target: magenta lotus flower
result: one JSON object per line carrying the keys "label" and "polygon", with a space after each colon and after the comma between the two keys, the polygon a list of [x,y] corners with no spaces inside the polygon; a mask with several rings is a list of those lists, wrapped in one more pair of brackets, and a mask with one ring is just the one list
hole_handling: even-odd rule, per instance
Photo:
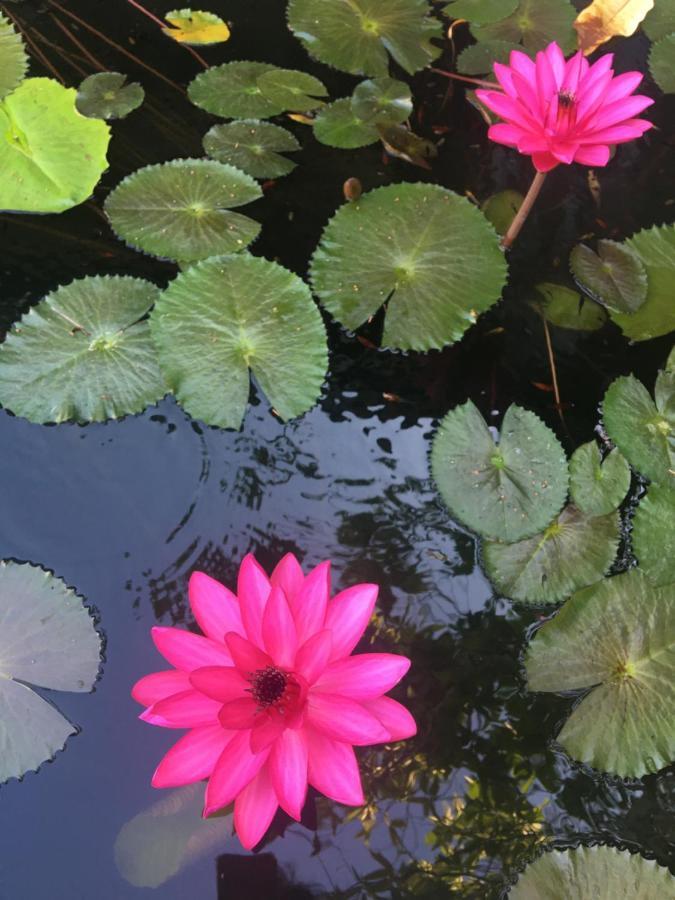
{"label": "magenta lotus flower", "polygon": [[238,576],[238,596],[204,573],[194,572],[189,583],[189,601],[204,636],[166,626],[151,629],[156,648],[174,668],[149,675],[137,682],[131,694],[147,708],[139,718],[161,727],[190,729],[165,755],[151,779],[154,787],[174,787],[207,779],[204,817],[234,801],[234,824],[241,843],[249,850],[261,840],[279,806],[299,821],[309,784],[339,803],[356,806],[365,803],[353,747],[400,740],[414,735],[417,727],[410,713],[394,699],[384,696],[406,673],[411,662],[403,656],[384,653],[351,654],[370,621],[377,595],[377,585],[360,583],[330,598],[330,562],[323,562],[305,577],[295,556],[287,554],[268,577],[251,554],[244,558]]}
{"label": "magenta lotus flower", "polygon": [[554,42],[532,60],[522,52],[514,51],[510,53],[510,66],[494,63],[494,72],[503,90],[476,90],[476,96],[492,111],[505,121],[491,126],[487,135],[495,142],[516,148],[520,152],[531,156],[535,167],[540,172],[547,172],[559,164],[575,162],[597,167],[605,166],[609,160],[611,146],[636,139],[652,127],[652,123],[635,117],[654,102],[649,97],[632,94],[643,78],[641,72],[631,71],[615,77],[612,67],[613,54],[604,54],[591,66],[580,51],[566,62],[559,46]]}

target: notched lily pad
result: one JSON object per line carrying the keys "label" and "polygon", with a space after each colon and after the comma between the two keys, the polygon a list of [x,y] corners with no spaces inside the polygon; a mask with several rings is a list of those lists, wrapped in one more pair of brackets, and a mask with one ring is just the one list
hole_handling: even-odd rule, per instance
{"label": "notched lily pad", "polygon": [[625,777],[638,777],[655,772],[669,764],[675,756],[675,717],[671,714],[675,703],[675,585],[655,588],[637,568],[579,591],[567,601],[552,620],[541,627],[528,647],[525,660],[529,690],[550,692],[587,691],[574,707],[557,740],[571,757],[597,769]]}
{"label": "notched lily pad", "polygon": [[593,440],[578,447],[572,456],[569,464],[571,497],[574,503],[581,511],[590,516],[600,516],[608,514],[619,507],[629,490],[631,478],[630,466],[617,448],[613,448],[602,461],[599,447]]}
{"label": "notched lily pad", "polygon": [[649,57],[649,67],[651,75],[664,93],[675,93],[675,33],[666,36],[654,43],[651,49]]}
{"label": "notched lily pad", "polygon": [[402,123],[409,117],[413,109],[411,92],[407,84],[398,80],[386,77],[362,81],[354,90],[351,101],[353,111],[356,117],[366,123],[388,125]]}
{"label": "notched lily pad", "polygon": [[291,152],[301,150],[300,144],[292,133],[281,127],[271,123],[254,120],[241,120],[232,123],[215,125],[205,135],[203,143],[205,152],[213,159],[236,167],[255,178],[277,178],[290,173],[296,167],[295,163],[280,154],[284,152]]}
{"label": "notched lily pad", "polygon": [[647,296],[647,274],[638,255],[626,245],[608,240],[599,240],[597,246],[597,253],[583,244],[576,244],[570,255],[570,269],[578,285],[597,302],[616,312],[634,314],[645,301]]}
{"label": "notched lily pad", "polygon": [[570,53],[576,48],[577,37],[573,27],[578,12],[568,0],[521,0],[513,13],[499,21],[484,25],[471,24],[471,32],[479,42],[499,40],[523,44],[526,50],[534,52],[542,50],[552,41],[556,41],[566,55]]}
{"label": "notched lily pad", "polygon": [[101,640],[93,621],[81,598],[60,579],[38,566],[2,561],[0,565],[0,747],[0,783],[36,770],[64,747],[66,740],[78,730],[48,702],[32,689],[30,685],[57,691],[90,692],[97,677],[101,659]]}
{"label": "notched lily pad", "polygon": [[244,249],[256,238],[260,230],[260,224],[241,214],[232,212],[231,208],[245,204],[262,196],[260,187],[251,176],[234,167],[212,160],[181,159],[142,168],[128,176],[106,198],[105,209],[113,229],[120,238],[133,247],[159,257],[187,262]]}
{"label": "notched lily pad", "polygon": [[28,60],[22,38],[15,30],[11,22],[0,14],[0,100],[16,88],[24,77],[28,66]]}
{"label": "notched lily pad", "polygon": [[375,143],[379,140],[379,134],[375,126],[361,121],[356,115],[352,106],[351,98],[347,97],[337,100],[323,107],[316,116],[313,123],[314,135],[318,141],[332,147],[343,149],[353,149]]}
{"label": "notched lily pad", "polygon": [[556,326],[562,328],[584,331],[592,331],[601,328],[607,320],[607,315],[604,309],[598,304],[582,296],[577,292],[559,284],[546,282],[535,285],[538,298],[532,305],[543,313],[547,321]]}
{"label": "notched lily pad", "polygon": [[649,486],[647,493],[641,500],[633,518],[632,546],[640,568],[654,585],[666,585],[675,582],[675,486],[653,484]]}
{"label": "notched lily pad", "polygon": [[509,41],[499,40],[486,40],[466,47],[459,55],[457,59],[457,68],[459,72],[468,75],[492,74],[494,62],[509,64],[510,54],[513,50],[523,51],[523,46]]}
{"label": "notched lily pad", "polygon": [[480,535],[496,540],[517,541],[535,534],[545,528],[560,511],[566,498],[568,481],[567,461],[563,449],[552,431],[533,413],[514,405],[510,406],[504,416],[499,443],[495,441],[482,416],[471,401],[448,412],[442,421],[433,442],[431,458],[432,473],[443,499],[453,516]]}
{"label": "notched lily pad", "polygon": [[227,41],[230,36],[230,30],[227,24],[218,16],[210,12],[187,9],[169,11],[164,17],[170,26],[162,29],[165,34],[180,43],[191,45],[210,45]]}
{"label": "notched lily pad", "polygon": [[455,0],[443,8],[443,12],[452,19],[463,19],[476,24],[490,24],[501,20],[512,14],[518,6],[519,0]]}
{"label": "notched lily pad", "polygon": [[303,112],[315,109],[322,105],[327,94],[327,90],[320,80],[304,72],[286,69],[277,69],[263,74],[258,78],[258,85],[264,96],[279,106],[282,111]]}
{"label": "notched lily pad", "polygon": [[103,421],[139,412],[162,397],[168,391],[161,376],[145,317],[160,293],[156,286],[143,280],[124,276],[91,276],[57,289],[34,307],[13,327],[0,347],[0,403],[14,413],[37,423]]}
{"label": "notched lily pad", "polygon": [[145,96],[142,86],[137,83],[126,84],[126,75],[114,72],[100,72],[85,78],[78,88],[76,99],[76,107],[81,114],[90,118],[112,119],[123,118],[142,104]]}

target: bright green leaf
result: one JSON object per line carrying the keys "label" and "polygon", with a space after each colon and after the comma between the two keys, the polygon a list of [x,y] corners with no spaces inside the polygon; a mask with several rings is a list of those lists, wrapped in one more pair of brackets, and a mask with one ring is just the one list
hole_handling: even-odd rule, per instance
{"label": "bright green leaf", "polygon": [[126,84],[126,75],[114,72],[100,72],[85,78],[78,88],[76,99],[76,106],[79,112],[86,117],[108,119],[123,118],[142,104],[145,96],[143,88],[137,83]]}
{"label": "bright green leaf", "polygon": [[664,585],[675,582],[675,487],[667,485],[654,485],[649,486],[646,496],[642,497],[633,519],[632,544],[640,568],[654,585]]}
{"label": "bright green leaf", "polygon": [[354,90],[351,101],[352,109],[356,117],[365,123],[389,125],[403,123],[412,113],[412,98],[409,86],[403,82],[386,77],[361,82]]}
{"label": "bright green leaf", "polygon": [[299,143],[292,133],[281,127],[271,123],[254,120],[240,120],[232,123],[215,125],[205,135],[203,143],[205,152],[213,159],[236,167],[255,178],[276,178],[289,174],[297,165],[280,154],[285,151],[296,151],[301,149]]}
{"label": "bright green leaf", "polygon": [[517,7],[519,0],[455,0],[443,8],[443,12],[452,19],[463,19],[479,25],[488,24],[500,21],[513,13]]}
{"label": "bright green leaf", "polygon": [[577,36],[572,26],[578,13],[568,0],[520,0],[518,8],[509,16],[495,23],[484,25],[472,24],[471,31],[478,41],[500,40],[523,44],[527,51],[542,51],[551,41],[556,41],[566,55],[576,49]]}
{"label": "bright green leaf", "polygon": [[579,446],[571,457],[569,466],[571,499],[581,511],[590,516],[600,516],[608,514],[619,507],[626,495],[630,486],[631,476],[630,467],[618,449],[614,447],[602,462],[599,446],[592,441]]}
{"label": "bright green leaf", "polygon": [[541,310],[548,322],[558,327],[584,331],[597,330],[603,326],[607,320],[607,315],[604,309],[598,304],[579,295],[579,293],[559,284],[551,283],[540,283],[534,287],[541,299],[535,301],[533,305]]}
{"label": "bright green leaf", "polygon": [[258,80],[263,74],[280,71],[276,66],[266,63],[246,61],[233,61],[222,65],[211,67],[195,77],[188,87],[188,96],[193,104],[215,115],[227,118],[266,118],[284,112],[284,108],[266,96],[258,85]]}
{"label": "bright green leaf", "polygon": [[27,57],[21,36],[16,32],[10,21],[0,14],[0,100],[16,88],[24,77],[28,64]]}
{"label": "bright green leaf", "polygon": [[597,302],[616,312],[623,313],[635,313],[647,298],[647,274],[638,254],[627,245],[608,240],[600,240],[597,245],[598,253],[583,244],[576,244],[570,255],[570,268],[575,279],[582,289]]}
{"label": "bright green leaf", "polygon": [[218,16],[210,12],[196,11],[190,9],[172,10],[165,14],[164,18],[170,25],[162,30],[165,34],[180,43],[191,45],[210,45],[227,41],[230,36],[230,30],[226,23]]}

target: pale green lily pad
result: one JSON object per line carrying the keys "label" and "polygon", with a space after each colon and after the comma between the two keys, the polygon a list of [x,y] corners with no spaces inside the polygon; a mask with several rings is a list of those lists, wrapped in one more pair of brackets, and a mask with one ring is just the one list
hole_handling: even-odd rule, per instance
{"label": "pale green lily pad", "polygon": [[582,690],[588,691],[574,707],[557,740],[571,757],[597,769],[625,777],[640,777],[669,765],[675,753],[675,585],[655,588],[637,568],[577,592],[537,633],[528,648],[525,659],[529,690],[559,692]]}
{"label": "pale green lily pad", "polygon": [[552,41],[556,41],[566,55],[576,50],[577,37],[573,27],[577,12],[569,0],[520,0],[518,7],[513,13],[501,20],[487,25],[472,24],[471,30],[477,41],[500,40],[523,44],[526,51],[542,51]]}
{"label": "pale green lily pad", "polygon": [[286,129],[271,123],[254,120],[241,120],[232,123],[215,125],[206,134],[203,141],[204,150],[212,159],[234,166],[255,178],[277,178],[290,173],[296,167],[295,163],[280,154],[284,152],[292,152],[302,149],[294,135]]}
{"label": "pale green lily pad", "polygon": [[356,329],[387,303],[382,345],[386,347],[417,350],[437,349],[460,339],[480,313],[498,301],[506,276],[506,265],[495,231],[479,210],[465,198],[433,184],[399,184],[376,189],[341,207],[326,227],[311,263],[311,277],[314,291],[331,314],[348,329]]}
{"label": "pale green lily pad", "polygon": [[137,83],[126,84],[126,75],[114,72],[100,72],[85,78],[78,88],[76,99],[76,106],[79,112],[86,117],[108,119],[123,118],[142,104],[145,96],[142,86]]}
{"label": "pale green lily pad", "polygon": [[0,100],[16,88],[24,77],[28,66],[28,61],[22,38],[15,30],[11,22],[0,14]]}
{"label": "pale green lily pad", "polygon": [[407,84],[398,80],[386,77],[362,81],[354,90],[351,101],[352,109],[356,117],[366,123],[387,125],[403,123],[410,115],[413,108],[411,92]]}
{"label": "pale green lily pad", "polygon": [[649,487],[646,495],[641,500],[633,518],[632,545],[640,567],[654,585],[666,585],[675,582],[675,487],[654,484]]}
{"label": "pale green lily pad", "polygon": [[501,40],[490,40],[480,42],[469,46],[460,53],[457,59],[457,68],[459,72],[469,75],[492,74],[494,62],[509,64],[510,55],[513,50],[523,51],[523,46],[512,42]]}
{"label": "pale green lily pad", "polygon": [[304,72],[286,69],[277,69],[263,74],[258,78],[258,86],[265,97],[279,106],[281,111],[302,112],[312,110],[322,105],[328,92],[320,80]]}
{"label": "pale green lily pad", "polygon": [[120,238],[133,247],[158,257],[189,262],[244,249],[256,238],[260,230],[260,224],[241,214],[232,212],[231,208],[245,204],[263,195],[260,187],[252,177],[234,167],[212,160],[181,159],[142,168],[128,176],[106,198],[105,209],[113,229]]}
{"label": "pale green lily pad", "polygon": [[527,539],[512,543],[484,542],[483,555],[486,572],[499,593],[513,600],[528,603],[554,603],[564,599],[575,591],[599,581],[607,572],[615,559],[619,541],[619,517],[616,511],[604,516],[587,516],[573,506],[568,506],[545,531]]}
{"label": "pale green lily pad", "polygon": [[266,118],[285,111],[282,107],[264,95],[258,84],[259,77],[266,73],[278,71],[277,67],[271,64],[251,61],[234,61],[217,66],[211,67],[195,77],[188,87],[188,96],[193,104],[215,115],[227,118]]}
{"label": "pale green lily pad", "polygon": [[675,276],[675,226],[656,226],[641,231],[625,241],[625,245],[638,255],[647,272],[648,286],[647,299],[635,313],[629,315],[618,313],[611,313],[612,320],[622,329],[625,336],[636,341],[648,340],[668,333],[675,330],[675,304],[673,300],[673,280]]}
{"label": "pale green lily pad", "polygon": [[617,448],[613,448],[602,461],[599,446],[592,441],[579,446],[572,456],[569,463],[571,499],[582,512],[590,516],[605,516],[619,507],[629,490],[631,478],[630,466]]}
{"label": "pale green lily pad", "polygon": [[496,540],[516,541],[532,536],[545,528],[559,513],[566,498],[568,482],[567,462],[563,449],[552,431],[533,413],[512,404],[505,413],[498,446],[482,416],[471,401],[448,412],[442,421],[433,442],[431,457],[432,473],[444,501],[454,517],[482,536]]}
{"label": "pale green lily pad", "polygon": [[63,748],[68,737],[78,729],[27,685],[32,685],[53,690],[76,692],[90,692],[97,677],[101,659],[101,641],[89,612],[78,595],[61,580],[38,566],[13,562],[0,562],[0,747],[0,783],[36,770]]}
{"label": "pale green lily pad", "polygon": [[512,14],[518,6],[519,0],[455,0],[443,8],[443,12],[452,19],[463,19],[479,25],[490,24],[501,20]]}
{"label": "pale green lily pad", "polygon": [[151,327],[165,376],[177,399],[190,415],[210,425],[235,429],[241,425],[249,396],[249,368],[270,403],[284,420],[300,415],[313,406],[320,394],[327,367],[326,335],[321,315],[303,281],[276,263],[245,254],[208,259],[191,267],[176,278],[162,295],[151,316]]}
{"label": "pale green lily pad", "polygon": [[675,880],[667,869],[634,853],[619,850],[611,846],[600,845],[589,847],[580,847],[570,850],[545,852],[534,862],[529,865],[509,893],[511,900],[591,900],[665,900],[675,898]]}
{"label": "pale green lily pad", "polygon": [[658,380],[659,391],[656,404],[646,389],[633,375],[619,377],[608,388],[603,401],[603,421],[609,437],[617,445],[628,462],[643,475],[657,483],[672,483],[675,466],[675,401],[674,376],[666,373],[661,373]]}
{"label": "pale green lily pad", "polygon": [[165,14],[165,19],[170,26],[163,28],[165,34],[180,43],[199,46],[204,45],[210,45],[227,41],[231,35],[228,25],[218,16],[213,13],[185,8],[171,11]]}
{"label": "pale green lily pad", "polygon": [[608,240],[599,240],[597,244],[598,253],[583,244],[576,244],[570,255],[570,268],[576,283],[597,302],[616,312],[623,313],[635,313],[647,298],[647,274],[639,256],[627,245]]}
{"label": "pale green lily pad", "polygon": [[47,78],[28,78],[0,103],[0,209],[25,212],[61,212],[81,203],[90,196],[107,165],[106,154],[110,135],[109,128],[103,121],[82,117],[75,108],[76,91]]}
{"label": "pale green lily pad", "polygon": [[579,295],[579,293],[559,284],[551,283],[540,283],[534,287],[541,299],[534,302],[534,306],[542,311],[547,321],[558,327],[583,331],[592,331],[601,328],[607,320],[607,314],[602,306]]}
{"label": "pale green lily pad", "polygon": [[498,234],[505,234],[512,222],[524,199],[523,195],[514,190],[508,189],[491,196],[481,205],[482,212],[495,228]]}
{"label": "pale green lily pad", "polygon": [[652,77],[664,93],[675,93],[675,33],[666,36],[654,43],[649,54],[649,67]]}
{"label": "pale green lily pad", "polygon": [[353,149],[375,143],[380,139],[379,133],[374,125],[362,122],[355,114],[352,105],[351,98],[341,98],[322,108],[316,116],[313,123],[314,134],[317,140],[329,146],[345,149]]}
{"label": "pale green lily pad", "polygon": [[655,0],[653,8],[649,11],[642,24],[642,28],[652,42],[657,41],[664,37],[675,32],[675,0]]}
{"label": "pale green lily pad", "polygon": [[139,412],[162,397],[168,391],[161,376],[145,316],[160,294],[156,286],[143,280],[124,276],[91,276],[57,289],[34,307],[13,327],[0,347],[0,403],[14,413],[36,423],[101,421]]}
{"label": "pale green lily pad", "polygon": [[440,22],[430,17],[427,0],[358,0],[290,0],[288,8],[288,25],[312,56],[321,61],[349,73],[376,76],[388,76],[389,53],[405,71],[411,74],[428,65],[441,51],[431,43],[431,38],[441,38]]}

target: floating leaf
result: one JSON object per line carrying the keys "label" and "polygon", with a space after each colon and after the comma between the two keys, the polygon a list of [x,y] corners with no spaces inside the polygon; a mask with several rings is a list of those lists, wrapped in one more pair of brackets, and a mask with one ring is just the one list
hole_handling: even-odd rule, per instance
{"label": "floating leaf", "polygon": [[539,630],[528,648],[525,659],[529,689],[533,691],[560,692],[575,690],[588,690],[575,708],[556,739],[572,758],[623,777],[639,777],[667,766],[675,756],[675,718],[672,713],[675,702],[675,585],[655,588],[638,569],[634,569],[578,592]]}
{"label": "floating leaf", "polygon": [[443,8],[443,12],[452,19],[463,19],[476,24],[489,24],[499,21],[512,14],[518,6],[519,0],[455,0]]}
{"label": "floating leaf", "polygon": [[281,111],[303,112],[315,109],[323,104],[322,98],[327,97],[327,90],[320,80],[302,71],[283,69],[277,69],[263,74],[258,78],[258,85],[264,96],[279,106]]}
{"label": "floating leaf", "polygon": [[180,274],[163,293],[151,316],[151,326],[164,373],[178,400],[189,414],[211,425],[237,429],[242,422],[249,394],[249,369],[271,404],[284,420],[301,414],[313,406],[319,396],[327,367],[326,335],[322,319],[307,287],[302,280],[279,265],[247,254],[207,259]]}
{"label": "floating leaf", "polygon": [[384,148],[389,155],[399,158],[418,166],[428,169],[431,167],[426,160],[437,157],[437,149],[434,143],[421,137],[402,124],[377,124],[376,127]]}
{"label": "floating leaf", "polygon": [[492,73],[494,62],[509,64],[510,54],[514,49],[522,52],[523,48],[518,44],[509,41],[499,40],[487,40],[466,47],[459,55],[457,59],[457,68],[459,72],[469,75],[476,75],[488,73]]}
{"label": "floating leaf", "polygon": [[37,423],[73,421],[81,423],[105,420],[139,412],[168,392],[159,370],[147,323],[143,319],[160,294],[154,284],[136,278],[95,276],[81,279],[59,288],[35,306],[13,327],[0,347],[0,403],[14,413]]}
{"label": "floating leaf", "polygon": [[100,665],[101,641],[88,610],[84,606],[81,598],[60,579],[38,566],[13,562],[0,562],[0,747],[0,783],[37,769],[64,747],[67,738],[78,730],[54,708],[27,685],[61,691],[91,692]]}
{"label": "floating leaf", "polygon": [[646,496],[642,498],[633,518],[632,545],[640,567],[654,585],[666,585],[675,582],[675,488],[667,485],[654,485],[649,486]]}
{"label": "floating leaf", "polygon": [[480,535],[497,540],[516,541],[532,536],[546,527],[559,512],[565,500],[568,482],[567,463],[564,452],[552,431],[533,413],[512,404],[505,413],[499,443],[495,442],[482,416],[471,401],[448,412],[442,421],[433,442],[431,458],[432,472],[442,497],[453,516]]}
{"label": "floating leaf", "polygon": [[16,88],[24,77],[28,64],[27,57],[21,36],[16,32],[10,21],[0,14],[0,100]]}
{"label": "floating leaf", "polygon": [[636,252],[647,272],[648,285],[647,298],[637,311],[629,315],[612,312],[611,317],[622,330],[625,336],[636,341],[647,340],[666,334],[675,329],[675,303],[673,303],[672,286],[675,275],[675,226],[656,226],[639,232],[624,242],[626,247]]}
{"label": "floating leaf", "polygon": [[320,61],[350,73],[378,76],[388,76],[388,52],[403,69],[411,74],[424,67],[439,54],[440,49],[433,46],[430,39],[441,35],[439,22],[429,17],[429,6],[425,0],[362,0],[290,0],[288,11],[288,25],[311,55]]}
{"label": "floating leaf", "polygon": [[649,58],[649,67],[651,75],[664,93],[675,93],[675,32],[659,40],[652,46]]}
{"label": "floating leaf", "polygon": [[601,900],[664,900],[675,895],[675,880],[666,868],[660,866],[653,860],[647,860],[640,856],[611,846],[598,845],[590,847],[580,847],[570,850],[545,852],[527,867],[509,893],[511,900]]}
{"label": "floating leaf", "polygon": [[523,44],[526,50],[537,51],[544,49],[551,41],[556,41],[565,54],[572,52],[576,45],[576,34],[572,26],[576,16],[576,10],[569,0],[520,0],[518,7],[511,15],[497,22],[487,25],[472,24],[471,30],[478,41],[499,40]]}
{"label": "floating leaf", "polygon": [[196,11],[189,9],[180,9],[166,13],[164,17],[170,26],[162,29],[164,33],[176,41],[190,45],[206,45],[226,42],[230,37],[230,30],[227,24],[218,16],[210,12]]}
{"label": "floating leaf", "polygon": [[275,124],[253,120],[241,120],[235,122],[213,126],[204,137],[203,145],[206,153],[218,161],[235,166],[255,178],[278,178],[291,172],[296,167],[295,163],[280,155],[284,151],[296,151],[302,148],[291,132]]}
{"label": "floating leaf", "polygon": [[619,518],[616,512],[597,517],[587,516],[573,506],[568,506],[546,530],[527,539],[512,543],[484,542],[483,557],[486,571],[498,592],[513,600],[530,603],[553,603],[564,599],[578,589],[599,581],[607,572],[615,559],[619,540]]}
{"label": "floating leaf", "polygon": [[574,23],[578,36],[578,47],[588,56],[601,45],[616,36],[630,36],[635,32],[647,14],[654,6],[654,0],[594,0],[580,12]]}
{"label": "floating leaf", "polygon": [[643,475],[655,482],[672,483],[675,467],[675,392],[673,384],[674,376],[661,372],[658,378],[659,391],[656,404],[646,389],[633,375],[619,377],[608,388],[603,401],[603,421],[609,437],[619,448],[627,460]]}
{"label": "floating leaf", "polygon": [[493,195],[486,200],[481,207],[483,213],[495,228],[498,234],[505,234],[524,200],[523,195],[516,191],[508,189]]}
{"label": "floating leaf", "polygon": [[582,512],[590,516],[604,516],[618,508],[624,499],[630,487],[631,474],[629,465],[617,448],[613,448],[602,461],[599,446],[592,441],[578,447],[572,456],[569,463],[571,499]]}
{"label": "floating leaf", "polygon": [[438,186],[421,184],[401,184],[376,189],[341,207],[326,227],[311,263],[311,278],[316,293],[330,313],[347,328],[357,329],[386,302],[387,307],[382,344],[388,347],[419,350],[438,348],[458,340],[480,313],[498,300],[506,275],[506,265],[494,231],[477,208],[466,199]]}
{"label": "floating leaf", "polygon": [[608,240],[599,240],[597,244],[598,253],[583,244],[576,244],[570,255],[570,268],[575,279],[582,289],[598,302],[616,312],[633,313],[645,302],[647,295],[647,274],[637,253],[627,245]]}
{"label": "floating leaf", "polygon": [[646,17],[642,25],[644,31],[652,42],[654,42],[670,34],[675,32],[675,0],[658,0]]}
{"label": "floating leaf", "polygon": [[35,212],[61,212],[83,202],[90,196],[107,164],[106,154],[110,134],[108,126],[103,121],[84,118],[75,108],[76,91],[47,78],[28,78],[0,103],[0,210]]}
{"label": "floating leaf", "polygon": [[259,198],[263,194],[253,178],[235,167],[211,160],[181,159],[142,168],[128,176],[111,192],[105,203],[105,210],[116,234],[133,247],[159,257],[189,262],[242,249],[252,242],[260,231],[260,225],[255,220],[229,210]]}
{"label": "floating leaf", "polygon": [[379,140],[379,133],[374,125],[362,122],[355,114],[352,105],[351,98],[341,98],[323,107],[316,116],[313,123],[315,136],[317,140],[329,146],[345,149],[353,149],[375,143]]}
{"label": "floating leaf", "polygon": [[351,101],[352,108],[356,117],[366,123],[389,125],[402,123],[409,117],[413,110],[410,88],[403,82],[387,77],[362,81],[354,90]]}
{"label": "floating leaf", "polygon": [[605,311],[600,305],[580,296],[578,292],[571,290],[565,286],[553,283],[540,283],[534,287],[540,298],[532,304],[542,311],[547,321],[558,327],[584,331],[596,330],[602,327],[608,319]]}
{"label": "floating leaf", "polygon": [[79,112],[86,117],[107,119],[122,118],[143,104],[144,96],[144,91],[140,84],[136,83],[126,84],[126,75],[114,72],[100,72],[85,78],[79,87],[76,98],[76,106]]}

